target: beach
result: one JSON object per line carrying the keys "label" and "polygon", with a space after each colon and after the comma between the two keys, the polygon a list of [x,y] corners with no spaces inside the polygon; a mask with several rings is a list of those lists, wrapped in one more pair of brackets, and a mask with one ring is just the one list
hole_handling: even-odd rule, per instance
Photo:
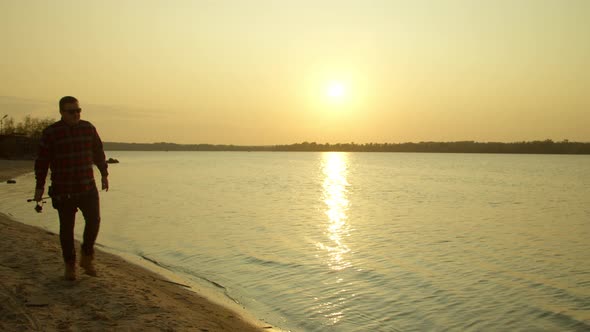
{"label": "beach", "polygon": [[[77,281],[72,282],[63,280],[63,265],[58,235],[39,228],[23,224],[11,219],[7,211],[0,211],[0,291],[0,330],[7,331],[41,330],[48,331],[92,331],[115,330],[119,331],[152,330],[179,331],[266,331],[274,329],[267,324],[248,318],[243,314],[217,303],[194,291],[188,289],[186,285],[179,284],[115,255],[96,249],[96,261],[99,277],[90,277],[79,272]],[[19,175],[32,171],[33,161],[0,160],[0,181],[4,182]],[[79,228],[84,223],[77,223]]]}

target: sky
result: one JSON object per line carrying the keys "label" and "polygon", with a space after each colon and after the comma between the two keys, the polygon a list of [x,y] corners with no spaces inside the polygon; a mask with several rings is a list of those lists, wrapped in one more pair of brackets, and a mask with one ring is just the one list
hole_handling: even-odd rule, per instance
{"label": "sky", "polygon": [[62,96],[73,95],[80,100],[83,118],[95,124],[104,142],[160,142],[253,145],[291,144],[305,141],[323,143],[387,143],[466,140],[504,142],[551,139],[590,142],[590,0],[414,0],[410,1],[386,0],[251,0],[87,1],[1,0],[0,5],[0,117],[7,114],[17,121],[26,115],[59,118],[57,103]]}

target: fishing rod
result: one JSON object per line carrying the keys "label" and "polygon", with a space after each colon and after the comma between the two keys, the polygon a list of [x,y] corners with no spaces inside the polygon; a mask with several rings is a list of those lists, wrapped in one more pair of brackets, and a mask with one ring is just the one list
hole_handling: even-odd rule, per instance
{"label": "fishing rod", "polygon": [[[50,198],[49,196],[45,197],[42,197],[41,200],[44,200]],[[35,199],[27,199],[27,202],[31,202],[36,200]]]}

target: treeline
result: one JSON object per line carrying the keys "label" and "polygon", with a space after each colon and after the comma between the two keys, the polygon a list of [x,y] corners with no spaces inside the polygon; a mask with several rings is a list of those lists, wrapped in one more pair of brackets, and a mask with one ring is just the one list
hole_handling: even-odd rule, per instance
{"label": "treeline", "polygon": [[556,142],[548,139],[543,141],[528,141],[507,143],[499,142],[481,142],[469,141],[447,142],[391,143],[372,143],[360,144],[352,143],[324,144],[313,142],[305,142],[288,145],[254,146],[198,144],[188,145],[162,142],[158,143],[124,143],[108,142],[104,143],[105,150],[116,151],[302,151],[309,151],[326,152],[330,151],[351,152],[414,152],[437,153],[497,153],[520,154],[590,154],[590,143],[564,141]]}
{"label": "treeline", "polygon": [[405,152],[460,153],[512,153],[535,154],[590,154],[590,143],[572,142],[566,140],[558,142],[549,139],[542,141],[528,141],[507,143],[499,142],[486,142],[464,141],[451,142],[387,143],[377,143],[357,144],[353,143],[345,144],[318,144],[314,142],[309,143],[307,142],[283,146],[276,146],[283,151],[336,151],[359,152]]}
{"label": "treeline", "polygon": [[111,151],[274,151],[272,146],[248,146],[226,145],[198,144],[191,144],[191,145],[171,143],[162,142],[154,143],[132,143],[110,142],[103,142],[104,149]]}
{"label": "treeline", "polygon": [[49,118],[34,118],[28,115],[20,122],[16,124],[12,117],[2,117],[0,124],[0,158],[11,159],[33,159],[37,153],[38,143],[44,129],[56,120]]}
{"label": "treeline", "polygon": [[29,137],[35,139],[40,138],[44,129],[48,126],[54,123],[56,120],[52,118],[34,118],[28,114],[21,122],[16,123],[12,117],[7,117],[2,120],[2,125],[0,128],[0,135],[17,135]]}
{"label": "treeline", "polygon": [[[590,142],[572,142],[565,140],[557,142],[549,139],[541,141],[527,141],[507,143],[499,142],[477,142],[473,141],[401,143],[373,143],[359,144],[353,143],[324,144],[313,142],[305,142],[286,145],[251,146],[229,145],[197,144],[188,145],[163,142],[155,143],[128,143],[108,142],[104,143],[105,150],[116,151],[314,151],[323,152],[330,151],[353,152],[417,152],[440,153],[497,153],[520,154],[590,154]],[[40,119],[27,116],[20,122],[15,124],[11,117],[2,118],[0,136],[0,158],[20,157],[25,156],[29,157],[34,155],[40,137],[44,128],[53,123],[55,119],[47,118]]]}

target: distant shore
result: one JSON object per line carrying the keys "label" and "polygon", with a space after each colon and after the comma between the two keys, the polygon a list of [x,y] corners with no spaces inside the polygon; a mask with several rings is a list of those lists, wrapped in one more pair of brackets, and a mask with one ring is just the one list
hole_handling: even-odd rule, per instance
{"label": "distant shore", "polygon": [[[586,155],[590,154],[590,142],[576,142],[567,140],[557,141],[547,139],[543,140],[512,142],[490,142],[460,141],[438,142],[430,141],[426,142],[384,143],[338,143],[332,144],[328,143],[306,142],[282,145],[258,145],[208,144],[181,144],[164,142],[148,143],[103,142],[105,151],[239,151],[248,152],[255,151],[278,152],[384,152],[421,153],[474,153],[497,154],[563,154]],[[34,159],[38,143],[37,139],[29,137],[10,135],[0,135],[0,158],[15,159]]]}
{"label": "distant shore", "polygon": [[[69,330],[161,330],[222,331],[277,331],[266,324],[247,318],[237,312],[211,301],[197,293],[169,281],[165,278],[114,255],[98,250],[96,262],[100,275],[96,279],[82,274],[76,282],[63,281],[63,266],[58,235],[12,220],[8,215],[0,213],[0,279],[0,331],[42,330],[46,331]],[[33,161],[0,160],[0,183],[33,170]]]}
{"label": "distant shore", "polygon": [[327,143],[305,142],[286,145],[251,146],[200,144],[181,144],[161,142],[157,143],[134,143],[104,142],[104,149],[110,151],[258,151],[281,152],[404,152],[433,153],[486,153],[509,154],[590,154],[590,143],[584,142],[571,142],[567,140],[556,142],[549,140],[542,141],[514,142],[512,143],[463,141],[449,142],[367,143],[363,144],[349,143],[339,143],[333,144]]}

